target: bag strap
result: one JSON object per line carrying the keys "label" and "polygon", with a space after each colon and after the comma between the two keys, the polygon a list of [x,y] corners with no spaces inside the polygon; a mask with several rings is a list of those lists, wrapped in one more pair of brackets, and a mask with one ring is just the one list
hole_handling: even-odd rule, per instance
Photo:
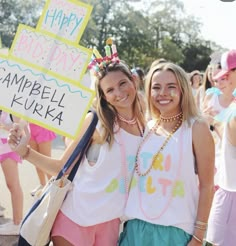
{"label": "bag strap", "polygon": [[[81,162],[84,157],[85,153],[87,150],[90,144],[90,141],[96,127],[98,120],[97,114],[94,111],[95,114],[91,123],[85,134],[86,135],[87,131],[88,133],[87,138],[85,137],[85,141],[86,141],[84,146],[81,151],[80,154],[79,158],[73,167],[68,177],[68,181],[69,180],[72,182],[76,174],[78,169]],[[96,116],[96,120],[95,118]]]}
{"label": "bag strap", "polygon": [[59,179],[64,175],[74,162],[76,158],[80,155],[79,158],[74,166],[71,171],[68,177],[69,180],[72,181],[76,173],[84,154],[84,153],[88,146],[90,142],[90,140],[94,132],[98,121],[98,117],[95,111],[94,110],[90,110],[93,114],[93,118],[90,124],[82,138],[77,145],[72,154],[57,176],[56,179]]}

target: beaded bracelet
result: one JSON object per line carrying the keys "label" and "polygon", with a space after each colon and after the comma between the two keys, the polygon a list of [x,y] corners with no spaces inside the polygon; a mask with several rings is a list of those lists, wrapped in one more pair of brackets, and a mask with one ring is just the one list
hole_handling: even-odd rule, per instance
{"label": "beaded bracelet", "polygon": [[202,244],[203,242],[203,240],[202,240],[195,235],[193,235],[193,238],[197,241]]}
{"label": "beaded bracelet", "polygon": [[197,225],[202,226],[207,226],[207,224],[208,223],[204,222],[198,220],[194,223]]}
{"label": "beaded bracelet", "polygon": [[206,230],[207,228],[207,226],[208,224],[204,222],[200,221],[196,221],[194,227],[199,229],[202,230]]}
{"label": "beaded bracelet", "polygon": [[31,149],[31,148],[28,144],[27,147],[26,145],[27,149],[24,155],[21,156],[21,157],[23,160],[27,158],[29,156]]}
{"label": "beaded bracelet", "polygon": [[206,231],[207,227],[203,226],[194,225],[194,227],[200,230],[205,231]]}

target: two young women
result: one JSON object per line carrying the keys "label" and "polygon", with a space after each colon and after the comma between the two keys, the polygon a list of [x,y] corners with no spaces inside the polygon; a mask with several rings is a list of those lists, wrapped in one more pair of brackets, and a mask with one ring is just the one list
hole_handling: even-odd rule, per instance
{"label": "two young women", "polygon": [[[65,246],[69,245],[80,246],[113,246],[117,245],[119,234],[120,219],[123,215],[128,195],[129,185],[133,173],[136,153],[144,131],[144,119],[137,96],[136,85],[130,70],[123,62],[114,61],[101,66],[96,80],[97,112],[99,121],[92,139],[93,140],[87,155],[84,159],[79,168],[76,176],[73,182],[73,189],[69,192],[57,217],[52,230],[52,241],[55,246]],[[57,174],[60,169],[70,156],[92,120],[93,115],[89,112],[85,120],[78,137],[68,147],[60,159],[58,160],[40,154],[32,149],[27,156],[27,160],[45,172],[53,175]],[[11,132],[9,143],[14,144],[17,152],[23,157],[29,150],[28,143],[29,135],[26,128],[26,135],[24,135],[17,126]]]}
{"label": "two young women", "polygon": [[[120,245],[138,246],[155,245],[192,245],[200,245],[204,235],[213,193],[214,144],[207,125],[198,115],[188,80],[184,71],[179,67],[171,63],[163,63],[151,68],[147,78],[147,88],[148,108],[153,118],[148,124],[143,137],[144,121],[137,98],[135,83],[129,70],[122,62],[108,64],[99,72],[96,84],[97,102],[97,111],[99,118],[99,123],[93,137],[92,154],[97,148],[97,156],[90,158],[89,153],[79,169],[74,182],[74,186],[68,195],[55,222],[52,232],[52,238],[54,245],[113,246],[117,245],[119,230],[120,218],[125,214],[129,219],[120,238]],[[89,124],[92,116],[88,114],[78,137],[67,149],[60,160],[56,160],[40,155],[36,151],[31,150],[26,160],[54,175],[67,160]],[[15,149],[21,156],[27,152],[27,139],[16,127],[11,133],[9,142],[15,145]]]}

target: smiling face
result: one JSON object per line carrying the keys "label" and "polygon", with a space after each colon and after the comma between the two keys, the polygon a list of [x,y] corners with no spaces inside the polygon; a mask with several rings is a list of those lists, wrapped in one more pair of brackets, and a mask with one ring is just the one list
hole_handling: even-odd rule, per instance
{"label": "smiling face", "polygon": [[226,76],[217,80],[215,80],[215,86],[223,93],[227,94],[232,93],[231,83],[228,81]]}
{"label": "smiling face", "polygon": [[192,81],[192,87],[195,88],[199,88],[201,81],[201,75],[197,74],[195,74],[194,76],[193,74]]}
{"label": "smiling face", "polygon": [[[223,94],[227,95],[231,95],[234,89],[234,87],[232,81],[234,81],[235,80],[230,78],[233,78],[228,75],[232,74],[230,75],[234,74],[232,72],[234,71],[231,71],[231,72],[227,74],[223,77],[216,80],[214,80],[214,86],[218,88]],[[222,70],[220,68],[216,68],[214,69],[213,70],[213,74],[214,76]]]}
{"label": "smiling face", "polygon": [[151,83],[151,98],[153,106],[157,108],[163,116],[172,116],[178,114],[181,110],[181,105],[180,107],[181,99],[181,93],[179,85],[175,76],[173,72],[166,70],[168,71],[156,71],[153,75]]}
{"label": "smiling face", "polygon": [[103,92],[103,96],[106,101],[110,104],[119,112],[127,110],[132,110],[132,108],[136,94],[136,90],[134,84],[134,82],[129,79],[123,72],[119,71],[115,71],[113,72],[109,72],[100,82],[100,87]]}

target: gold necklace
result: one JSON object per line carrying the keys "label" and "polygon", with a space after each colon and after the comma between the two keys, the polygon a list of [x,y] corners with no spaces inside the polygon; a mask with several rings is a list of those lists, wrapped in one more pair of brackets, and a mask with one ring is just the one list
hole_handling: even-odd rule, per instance
{"label": "gold necklace", "polygon": [[157,153],[153,156],[151,165],[150,166],[146,171],[142,173],[140,170],[139,165],[139,159],[140,151],[143,145],[149,137],[151,134],[151,133],[156,131],[161,121],[160,119],[149,132],[143,140],[139,146],[136,157],[135,162],[135,170],[139,177],[140,176],[146,176],[151,170],[160,153],[161,153],[169,141],[170,139],[180,126],[181,126],[182,122],[182,117],[181,117],[173,129],[169,134],[160,148]]}
{"label": "gold necklace", "polygon": [[178,120],[183,117],[183,113],[181,112],[176,115],[168,117],[163,117],[165,116],[160,115],[160,120],[163,122],[172,122],[176,120]]}

